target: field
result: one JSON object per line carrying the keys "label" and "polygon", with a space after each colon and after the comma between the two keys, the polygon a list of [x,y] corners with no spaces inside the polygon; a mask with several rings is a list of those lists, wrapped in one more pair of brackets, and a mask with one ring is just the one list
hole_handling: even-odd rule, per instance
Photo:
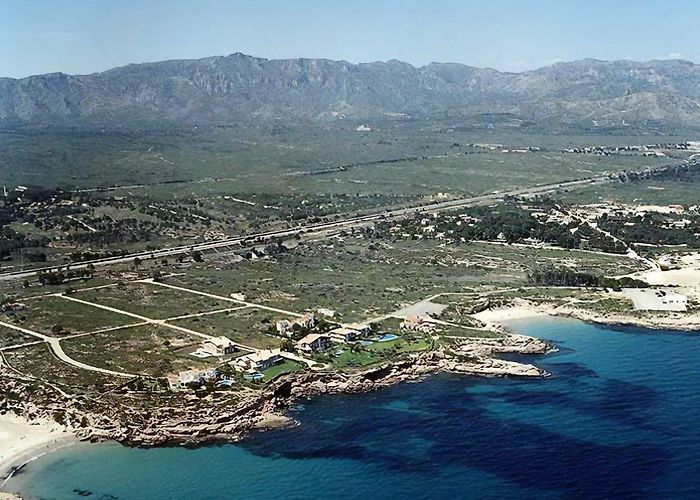
{"label": "field", "polygon": [[178,355],[176,351],[184,347],[198,344],[202,339],[197,337],[156,325],[146,325],[90,336],[72,338],[62,342],[63,350],[75,360],[97,367],[122,372],[149,376],[162,377],[169,373],[199,367],[205,367],[210,364],[190,356]]}
{"label": "field", "polygon": [[112,287],[76,293],[73,297],[105,306],[125,311],[152,319],[164,319],[172,317],[231,307],[231,303],[176,290],[164,289],[155,285],[140,283],[126,283]]}
{"label": "field", "polygon": [[[613,171],[640,165],[640,158],[561,155],[561,149],[574,146],[640,144],[654,141],[650,136],[625,136],[546,134],[501,130],[497,132],[446,130],[437,124],[387,122],[372,133],[359,133],[352,128],[306,129],[302,126],[273,130],[238,128],[174,132],[110,133],[1,132],[0,151],[5,166],[0,172],[0,180],[6,185],[37,184],[49,187],[64,186],[92,187],[212,179],[230,179],[231,184],[218,187],[216,183],[202,187],[210,195],[217,193],[270,193],[278,195],[296,192],[316,193],[347,192],[424,193],[433,189],[477,192],[500,189],[513,182],[537,183],[541,179],[577,177],[590,172]],[[437,157],[433,159],[351,168],[337,176],[333,174],[299,178],[283,175],[301,171],[309,171],[409,157]],[[494,143],[512,149],[536,146],[543,150],[535,154],[505,154],[469,147],[470,143]],[[644,158],[642,165],[660,163],[655,158]],[[405,179],[393,177],[398,167]],[[198,193],[199,186],[193,185],[190,192]],[[664,137],[664,141],[687,139]],[[166,193],[179,186],[167,187]]]}
{"label": "field", "polygon": [[644,205],[666,205],[679,204],[687,206],[697,205],[700,201],[698,193],[698,182],[664,181],[646,181],[637,183],[600,185],[593,187],[571,192],[562,197],[566,201],[572,203],[595,203],[608,202]]}
{"label": "field", "polygon": [[276,321],[288,318],[287,315],[251,307],[228,312],[171,321],[169,323],[213,336],[225,336],[238,343],[258,349],[272,349],[279,348],[282,338],[268,333],[274,329]]}
{"label": "field", "polygon": [[28,309],[14,314],[13,322],[25,328],[50,336],[63,336],[72,334],[89,332],[104,328],[135,323],[134,319],[124,315],[109,311],[97,310],[91,306],[78,303],[59,297],[48,296],[44,298],[28,301]]}
{"label": "field", "polygon": [[1,326],[0,327],[0,348],[13,345],[22,344],[28,342],[32,342],[37,340],[37,338],[30,335],[25,334],[19,331]]}
{"label": "field", "polygon": [[592,270],[600,274],[631,272],[640,268],[638,263],[623,256],[612,256],[579,251],[570,251],[477,243],[445,247],[435,240],[403,240],[392,242],[386,246],[372,245],[365,240],[350,237],[329,247],[319,244],[310,245],[272,259],[239,262],[228,267],[220,264],[192,266],[186,274],[163,279],[166,283],[227,296],[232,293],[243,293],[248,301],[298,312],[327,308],[336,311],[335,319],[346,321],[359,321],[389,313],[434,294],[523,285],[526,281],[528,268],[546,263],[565,262],[581,270]]}
{"label": "field", "polygon": [[11,366],[24,374],[60,385],[66,389],[80,392],[94,390],[100,390],[105,384],[119,382],[117,378],[91,371],[85,370],[68,365],[56,359],[45,344],[39,344],[5,352],[4,355],[7,361]]}

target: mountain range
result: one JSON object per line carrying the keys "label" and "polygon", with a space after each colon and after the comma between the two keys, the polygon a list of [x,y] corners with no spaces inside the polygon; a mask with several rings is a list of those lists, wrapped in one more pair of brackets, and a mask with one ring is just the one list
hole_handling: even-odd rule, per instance
{"label": "mountain range", "polygon": [[660,60],[651,62],[584,60],[561,63],[518,74],[451,63],[432,63],[418,68],[397,60],[359,64],[323,59],[268,60],[237,53],[225,56],[129,65],[90,75],[47,74],[18,79],[0,78],[0,126],[7,128],[38,127],[120,127],[124,128],[246,124],[280,119],[325,122],[341,120],[375,120],[438,117],[456,121],[521,125],[571,124],[586,127],[653,126],[700,127],[700,66],[683,60]]}

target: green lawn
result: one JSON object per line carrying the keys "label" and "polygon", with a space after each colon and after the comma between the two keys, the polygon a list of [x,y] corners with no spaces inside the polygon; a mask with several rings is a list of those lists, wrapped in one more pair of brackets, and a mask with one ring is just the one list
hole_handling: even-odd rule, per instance
{"label": "green lawn", "polygon": [[303,370],[303,367],[299,364],[293,361],[285,360],[284,362],[274,365],[267,369],[262,372],[264,376],[264,381],[271,381],[276,377],[284,373],[288,373]]}
{"label": "green lawn", "polygon": [[[430,348],[430,342],[423,339],[409,342],[400,337],[392,341],[382,342],[376,342],[364,347],[361,351],[353,352],[346,346],[342,347],[343,353],[336,356],[332,354],[332,364],[337,368],[347,368],[367,366],[376,363],[382,362],[404,353],[417,352],[424,351]],[[333,353],[336,349],[331,348],[328,352]]]}

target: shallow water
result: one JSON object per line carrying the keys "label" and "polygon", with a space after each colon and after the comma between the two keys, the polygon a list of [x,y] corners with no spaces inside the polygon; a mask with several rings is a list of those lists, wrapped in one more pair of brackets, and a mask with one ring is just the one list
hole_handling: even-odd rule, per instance
{"label": "shallow water", "polygon": [[128,449],[115,444],[83,445],[58,451],[35,462],[8,483],[9,489],[31,498],[73,498],[89,494],[89,498],[329,498],[537,498],[608,497],[700,498],[700,335],[630,329],[614,330],[570,320],[539,319],[512,323],[513,330],[557,341],[561,351],[553,356],[520,358],[546,368],[554,375],[545,380],[478,379],[454,376],[437,376],[420,383],[401,385],[372,394],[322,397],[301,406],[293,415],[303,423],[299,427],[258,434],[243,444],[195,449]]}

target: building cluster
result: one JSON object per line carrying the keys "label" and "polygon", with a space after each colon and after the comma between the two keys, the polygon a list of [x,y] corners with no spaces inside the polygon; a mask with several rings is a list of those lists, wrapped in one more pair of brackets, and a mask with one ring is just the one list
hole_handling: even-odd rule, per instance
{"label": "building cluster", "polygon": [[420,316],[410,315],[405,318],[400,325],[400,329],[403,331],[414,332],[426,334],[431,334],[435,333],[436,329],[436,324],[426,321],[424,317]]}
{"label": "building cluster", "polygon": [[232,364],[237,370],[248,373],[252,373],[264,371],[274,365],[283,361],[282,353],[280,349],[274,349],[272,350],[261,350],[240,357],[234,360]]}
{"label": "building cluster", "polygon": [[207,370],[194,369],[182,371],[176,374],[171,374],[167,376],[168,383],[171,390],[178,390],[187,388],[190,384],[203,383],[214,380],[218,377],[219,374],[217,368],[205,369]]}
{"label": "building cluster", "polygon": [[591,154],[598,155],[611,155],[629,153],[640,153],[644,156],[652,156],[663,157],[667,156],[659,149],[688,149],[688,143],[680,143],[678,144],[657,144],[643,145],[621,146],[616,147],[610,146],[600,146],[582,147],[568,148],[563,150],[564,153]]}
{"label": "building cluster", "polygon": [[201,358],[212,357],[220,357],[225,355],[234,353],[236,349],[235,343],[225,336],[221,336],[217,337],[212,337],[203,341],[198,349],[192,353],[193,356]]}
{"label": "building cluster", "polygon": [[308,331],[317,326],[318,322],[314,314],[312,313],[307,313],[294,318],[277,321],[276,326],[277,333],[282,336],[293,337],[295,333]]}

